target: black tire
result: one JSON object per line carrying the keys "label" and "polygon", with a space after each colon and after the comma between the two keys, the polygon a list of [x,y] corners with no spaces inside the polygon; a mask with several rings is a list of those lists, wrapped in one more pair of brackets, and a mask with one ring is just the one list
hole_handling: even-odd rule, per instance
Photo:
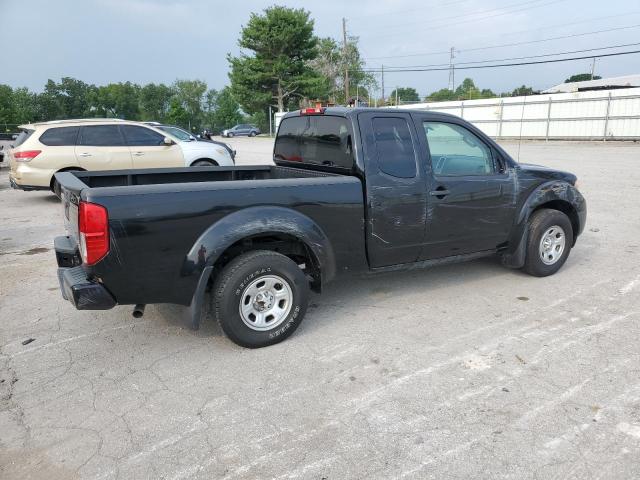
{"label": "black tire", "polygon": [[230,138],[234,136],[234,134],[230,132],[227,134],[228,139],[229,138]]}
{"label": "black tire", "polygon": [[[212,297],[212,309],[214,316],[224,332],[235,344],[249,348],[259,348],[279,343],[292,335],[304,318],[309,300],[309,285],[305,275],[295,262],[282,254],[265,250],[257,250],[240,255],[229,263],[215,280]],[[266,278],[270,276],[277,276],[285,281],[291,292],[287,314],[272,328],[257,330],[248,326],[240,313],[240,304],[250,297],[247,292],[260,278]]]}
{"label": "black tire", "polygon": [[190,165],[193,167],[200,167],[207,166],[209,167],[218,166],[216,162],[209,160],[197,160]]}
{"label": "black tire", "polygon": [[[527,253],[523,270],[527,273],[534,276],[543,277],[551,275],[557,272],[565,263],[570,253],[573,243],[573,232],[572,225],[568,217],[564,213],[557,210],[549,209],[542,209],[534,212],[529,221],[528,228]],[[554,226],[559,226],[564,232],[564,247],[556,260],[551,264],[547,264],[542,260],[541,243],[544,235]]]}
{"label": "black tire", "polygon": [[249,133],[249,136],[252,137],[256,136],[256,132],[253,131]]}

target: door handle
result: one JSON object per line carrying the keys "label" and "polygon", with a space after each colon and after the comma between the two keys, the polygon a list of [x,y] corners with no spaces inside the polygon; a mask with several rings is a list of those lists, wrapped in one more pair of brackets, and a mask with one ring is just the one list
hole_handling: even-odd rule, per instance
{"label": "door handle", "polygon": [[450,191],[444,187],[439,187],[435,190],[430,192],[430,195],[439,198],[443,198],[451,193],[450,192]]}
{"label": "door handle", "polygon": [[85,152],[79,154],[80,157],[88,157],[92,156],[92,154]]}
{"label": "door handle", "polygon": [[144,155],[144,152],[136,151],[138,152],[135,152],[131,153],[135,156],[140,156]]}

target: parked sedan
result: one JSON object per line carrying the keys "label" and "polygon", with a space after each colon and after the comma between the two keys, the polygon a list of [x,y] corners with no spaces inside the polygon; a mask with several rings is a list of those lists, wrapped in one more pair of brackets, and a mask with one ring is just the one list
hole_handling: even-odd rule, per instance
{"label": "parked sedan", "polygon": [[243,136],[248,136],[252,137],[257,135],[261,133],[260,129],[257,126],[248,124],[238,124],[231,128],[227,129],[222,132],[222,136],[226,137]]}

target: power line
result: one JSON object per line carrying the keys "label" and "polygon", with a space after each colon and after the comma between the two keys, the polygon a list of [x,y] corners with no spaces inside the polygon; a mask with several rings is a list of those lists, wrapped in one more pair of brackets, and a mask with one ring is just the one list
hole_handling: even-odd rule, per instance
{"label": "power line", "polygon": [[[461,62],[455,63],[454,66],[475,64],[497,62],[528,59],[539,58],[554,56],[564,55],[594,51],[605,50],[615,48],[620,48],[640,45],[640,42],[635,43],[621,44],[594,48],[559,52],[527,56],[515,57],[496,59],[475,61]],[[389,68],[422,68],[446,66],[448,65],[451,69],[451,61],[448,63],[422,65],[407,65],[394,67],[393,65],[388,65]]]}
{"label": "power line", "polygon": [[[597,58],[601,58],[633,54],[640,53],[640,50],[635,50],[633,51],[619,52],[606,54],[592,55],[560,59],[556,59],[537,61],[527,62],[509,63],[490,65],[486,65],[464,66],[458,68],[462,70],[476,69],[493,68],[517,66],[541,64],[554,63],[580,60]],[[391,70],[385,70],[389,73],[415,72],[441,71],[450,69],[447,67],[439,67],[437,68],[406,68]],[[365,69],[365,71],[372,72],[377,72],[380,70],[374,69]]]}
{"label": "power line", "polygon": [[[514,13],[518,13],[523,11],[559,3],[568,0],[553,0],[543,3],[529,6],[509,11],[504,11],[478,18],[475,18],[442,24],[430,25],[423,22],[410,22],[400,25],[394,25],[397,27],[402,27],[403,30],[395,32],[391,32],[381,35],[363,35],[367,38],[383,38],[398,35],[406,35],[406,26],[414,24],[420,24],[432,31],[433,30],[458,25],[471,22],[476,22]],[[448,18],[458,18],[461,16],[468,16],[491,12],[493,10],[489,10],[484,12],[477,12],[472,14],[460,15],[453,17],[442,17],[440,20]],[[504,8],[511,8],[516,6],[529,4],[535,2],[539,2],[543,0],[534,0]]]}
{"label": "power line", "polygon": [[[390,16],[403,14],[417,12],[417,11],[424,12],[425,10],[425,6],[420,8],[382,12],[372,14],[360,15],[354,19],[350,19],[350,21],[358,21],[369,18],[382,16],[386,17]],[[440,3],[430,6],[437,8],[448,7],[454,5],[471,1],[472,0],[453,0],[455,1],[444,3]]]}
{"label": "power line", "polygon": [[[541,39],[526,41],[501,44],[457,50],[459,52],[468,52],[518,46],[539,43],[563,39],[573,38],[592,35],[609,32],[636,28],[640,27],[640,24],[633,25],[600,30],[552,37]],[[404,58],[444,54],[450,54],[449,50],[432,52],[388,56],[380,57],[371,57],[363,58],[366,60],[380,59],[397,58]]]}

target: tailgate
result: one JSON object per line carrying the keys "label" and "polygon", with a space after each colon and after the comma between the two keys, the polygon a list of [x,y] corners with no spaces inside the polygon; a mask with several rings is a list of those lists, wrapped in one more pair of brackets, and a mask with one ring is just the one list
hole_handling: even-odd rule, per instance
{"label": "tailgate", "polygon": [[78,221],[78,207],[80,200],[80,195],[82,190],[88,187],[71,172],[63,172],[55,174],[56,179],[61,186],[61,191],[62,195],[61,200],[63,209],[65,228],[67,232],[77,243],[79,242]]}

